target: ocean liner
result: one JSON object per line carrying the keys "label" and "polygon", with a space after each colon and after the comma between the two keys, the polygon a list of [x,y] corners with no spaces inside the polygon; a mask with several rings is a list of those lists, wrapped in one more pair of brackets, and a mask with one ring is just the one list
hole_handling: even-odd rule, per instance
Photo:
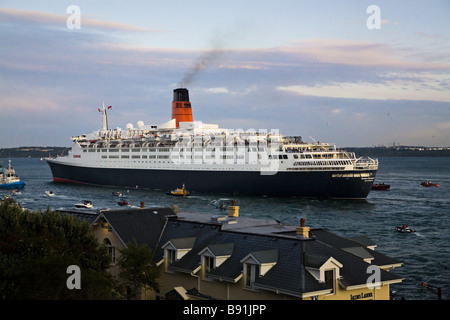
{"label": "ocean liner", "polygon": [[110,107],[99,109],[102,114],[102,128],[89,134],[72,137],[72,147],[67,156],[46,159],[52,171],[53,181],[115,187],[147,189],[160,189],[165,191],[184,185],[193,193],[214,193],[295,197],[365,199],[370,191],[378,168],[378,160],[365,157],[357,157],[354,153],[339,149],[332,144],[314,141],[309,143],[304,141],[298,136],[284,136],[277,130],[245,130],[223,129],[215,124],[207,124],[193,120],[192,109],[188,91],[185,87],[173,90],[172,113],[172,120],[159,125],[146,125],[141,121],[137,121],[137,127],[127,123],[125,131],[120,128],[112,129],[108,127],[107,111]]}

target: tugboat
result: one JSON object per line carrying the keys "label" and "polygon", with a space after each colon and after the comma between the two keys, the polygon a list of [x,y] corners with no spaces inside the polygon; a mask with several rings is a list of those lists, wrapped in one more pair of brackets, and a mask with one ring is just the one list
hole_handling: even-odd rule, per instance
{"label": "tugboat", "polygon": [[186,189],[184,183],[182,187],[183,188],[178,188],[175,190],[173,190],[166,194],[176,196],[189,196],[190,194],[191,193],[187,190]]}
{"label": "tugboat", "polygon": [[0,189],[16,189],[23,188],[26,184],[16,175],[15,171],[11,165],[11,160],[9,160],[8,165],[8,167],[4,167],[2,162],[0,162]]}
{"label": "tugboat", "polygon": [[415,230],[410,228],[408,225],[404,225],[400,226],[396,226],[395,228],[398,232],[405,233],[414,233],[415,231]]}
{"label": "tugboat", "polygon": [[432,182],[428,180],[426,181],[421,182],[421,185],[424,187],[438,187],[441,185],[434,183],[432,183]]}
{"label": "tugboat", "polygon": [[382,191],[388,190],[390,189],[390,185],[389,184],[381,183],[380,184],[376,184],[372,185],[372,190],[384,190]]}

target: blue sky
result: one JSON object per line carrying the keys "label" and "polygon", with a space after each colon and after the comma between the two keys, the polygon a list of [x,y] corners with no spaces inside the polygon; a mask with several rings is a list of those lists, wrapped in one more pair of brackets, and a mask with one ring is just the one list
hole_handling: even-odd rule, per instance
{"label": "blue sky", "polygon": [[[110,127],[124,127],[128,123],[160,124],[170,119],[172,90],[181,85],[188,87],[193,108],[194,119],[232,129],[278,129],[286,135],[300,135],[305,139],[332,142],[342,147],[402,144],[407,145],[450,146],[450,1],[365,1],[361,0],[271,1],[154,0],[150,1],[15,1],[0,1],[0,147],[29,146],[69,146],[71,136],[93,131],[101,127],[101,117],[97,110],[103,103],[114,106],[109,114]],[[379,6],[380,29],[369,29],[366,21],[372,22],[372,11],[366,12],[370,5]],[[68,28],[67,21],[74,23],[72,12],[66,9],[75,4],[80,10],[80,29]]]}

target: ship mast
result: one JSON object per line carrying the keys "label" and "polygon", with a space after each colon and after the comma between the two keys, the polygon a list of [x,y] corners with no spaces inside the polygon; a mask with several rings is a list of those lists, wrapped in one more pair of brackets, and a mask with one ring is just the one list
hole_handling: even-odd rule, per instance
{"label": "ship mast", "polygon": [[[104,132],[108,131],[108,125],[107,116],[107,112],[103,101],[102,118],[102,131]],[[110,108],[109,106],[108,108]]]}

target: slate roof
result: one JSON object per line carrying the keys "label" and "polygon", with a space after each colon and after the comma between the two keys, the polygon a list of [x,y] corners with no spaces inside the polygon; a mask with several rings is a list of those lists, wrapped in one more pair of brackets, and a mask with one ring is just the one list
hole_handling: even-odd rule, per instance
{"label": "slate roof", "polygon": [[[158,264],[164,257],[164,249],[161,247],[169,241],[176,242],[185,249],[187,238],[192,249],[169,267],[173,271],[188,273],[198,272],[201,260],[199,253],[207,247],[216,256],[230,256],[219,266],[208,273],[208,277],[236,283],[242,276],[243,270],[242,260],[251,253],[263,262],[277,262],[264,275],[255,280],[254,287],[300,297],[306,294],[329,292],[331,290],[324,282],[318,281],[306,267],[318,268],[331,257],[341,263],[340,274],[342,278],[339,282],[345,287],[365,285],[368,277],[367,269],[369,265],[388,266],[397,266],[401,263],[378,252],[369,249],[359,242],[341,237],[326,230],[310,228],[310,239],[298,238],[294,232],[295,228],[282,226],[277,222],[259,221],[260,229],[257,220],[239,217],[236,224],[226,225],[208,220],[203,214],[198,221],[175,215],[170,208],[151,208],[146,209],[111,211],[101,213],[125,243],[136,237],[137,243],[147,243],[154,251],[154,261]],[[380,270],[381,281],[398,281],[403,279],[390,272]],[[371,264],[366,263],[363,258],[371,258]],[[366,239],[365,244],[375,245]]]}
{"label": "slate roof", "polygon": [[109,223],[112,228],[121,239],[124,244],[131,243],[135,238],[138,244],[146,244],[154,251],[156,246],[159,242],[160,237],[169,216],[175,216],[175,214],[171,208],[161,207],[157,207],[153,208],[136,208],[119,210],[103,211],[99,215],[98,219],[104,218]]}

